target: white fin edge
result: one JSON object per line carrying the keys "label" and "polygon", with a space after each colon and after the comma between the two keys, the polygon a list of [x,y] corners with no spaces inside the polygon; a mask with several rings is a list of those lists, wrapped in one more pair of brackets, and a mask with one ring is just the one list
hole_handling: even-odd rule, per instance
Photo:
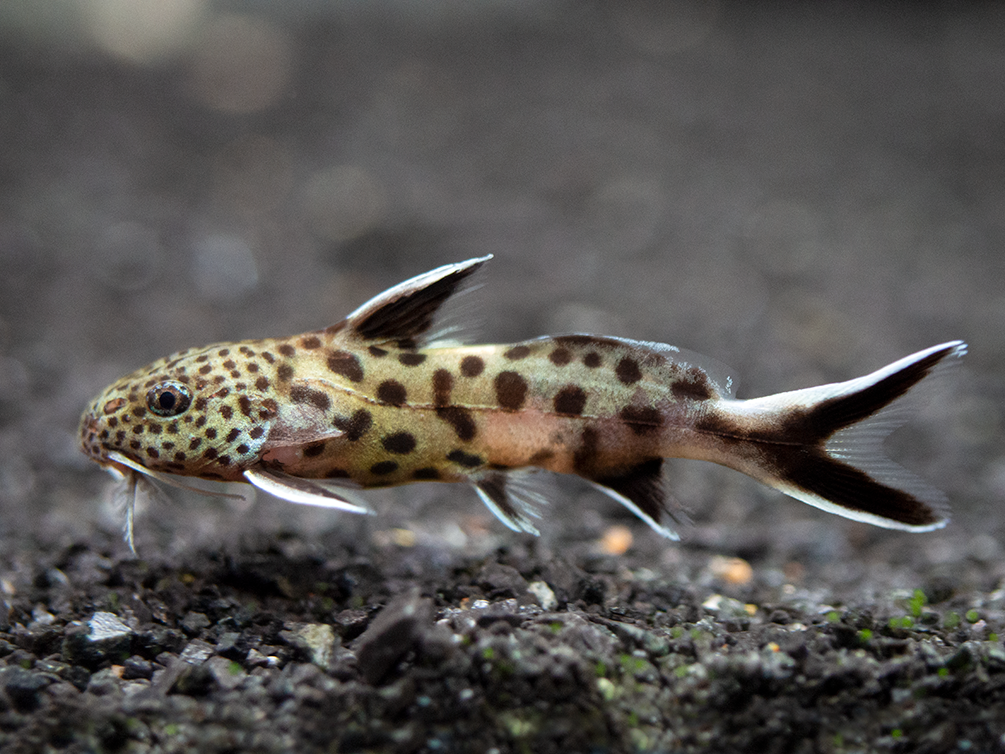
{"label": "white fin edge", "polygon": [[540,509],[548,505],[548,498],[536,488],[536,484],[531,481],[534,471],[517,472],[506,472],[503,493],[510,503],[510,507],[515,511],[515,515],[508,515],[480,485],[478,478],[469,480],[479,497],[489,510],[508,528],[517,532],[524,532],[538,537],[541,533],[530,519],[541,519],[542,515]]}
{"label": "white fin edge", "polygon": [[357,514],[372,515],[372,511],[365,507],[351,503],[335,493],[307,480],[255,469],[249,469],[242,473],[244,478],[255,487],[284,500],[297,504],[309,505],[340,510]]}
{"label": "white fin edge", "polygon": [[523,532],[538,536],[540,531],[526,519],[519,521],[509,516],[493,501],[491,497],[476,484],[472,482],[472,485],[481,500],[485,505],[496,517],[500,521],[508,528],[516,532]]}
{"label": "white fin edge", "polygon": [[489,254],[482,257],[473,258],[462,262],[444,265],[404,281],[384,291],[366,302],[349,314],[346,320],[351,323],[356,320],[365,317],[401,296],[426,287],[445,277],[473,266],[482,264],[492,259],[493,255]]}
{"label": "white fin edge", "polygon": [[[243,500],[243,496],[239,494],[216,492],[185,484],[166,474],[151,470],[128,458],[120,453],[113,451],[108,454],[108,459],[114,463],[128,468],[133,471],[156,480],[166,485],[209,497],[218,497]],[[120,470],[112,466],[107,469],[114,474],[118,474],[124,477],[129,476]]]}
{"label": "white fin edge", "polygon": [[[925,525],[914,525],[906,524],[865,512],[846,508],[804,490],[781,484],[776,484],[773,488],[793,498],[824,511],[840,516],[844,518],[874,525],[881,528],[919,533],[937,530],[946,526],[949,521],[948,517],[934,523]],[[944,505],[938,505],[929,498],[922,501],[931,506],[938,512],[944,511]],[[885,479],[879,478],[880,483],[889,483]]]}
{"label": "white fin edge", "polygon": [[653,529],[659,535],[673,541],[680,541],[680,535],[676,531],[657,522],[651,517],[640,509],[635,503],[625,496],[615,490],[593,481],[587,480],[589,484],[610,498],[618,502],[624,506]]}
{"label": "white fin edge", "polygon": [[[845,381],[778,393],[767,396],[739,401],[731,403],[730,410],[738,409],[742,413],[758,413],[765,410],[770,411],[789,408],[796,406],[809,407],[828,399],[849,395],[860,391],[941,350],[952,349],[925,379],[926,382],[935,374],[941,372],[955,364],[967,353],[967,344],[960,340],[954,340],[931,347],[907,356],[864,376]],[[897,405],[899,399],[890,405]]]}

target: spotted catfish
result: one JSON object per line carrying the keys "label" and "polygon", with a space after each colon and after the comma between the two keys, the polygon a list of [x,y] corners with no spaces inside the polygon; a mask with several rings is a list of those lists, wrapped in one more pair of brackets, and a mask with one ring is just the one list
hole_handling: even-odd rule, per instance
{"label": "spotted catfish", "polygon": [[[292,337],[218,344],[181,351],[122,378],[96,398],[81,418],[80,433],[83,452],[136,485],[140,474],[171,483],[177,475],[251,484],[288,501],[368,512],[348,490],[396,485],[417,481],[468,482],[496,516],[511,529],[534,532],[535,497],[514,481],[520,471],[533,467],[581,476],[635,513],[662,535],[676,539],[660,468],[668,456],[708,460],[736,469],[795,498],[839,515],[889,528],[926,532],[946,523],[943,496],[884,459],[878,446],[891,427],[889,405],[926,377],[963,356],[966,346],[957,340],[926,349],[859,379],[748,400],[734,399],[731,383],[672,346],[590,335],[544,337],[515,344],[469,346],[425,340],[437,311],[490,256],[438,268],[387,290],[329,328]],[[132,545],[130,508],[127,536]]]}

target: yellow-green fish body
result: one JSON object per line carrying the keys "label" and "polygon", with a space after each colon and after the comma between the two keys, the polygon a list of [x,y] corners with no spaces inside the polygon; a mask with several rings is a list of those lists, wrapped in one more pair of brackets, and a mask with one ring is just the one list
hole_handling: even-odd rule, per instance
{"label": "yellow-green fish body", "polygon": [[546,337],[515,344],[475,346],[423,342],[437,310],[488,257],[436,269],[382,293],[333,327],[293,337],[218,344],[173,354],[116,382],[95,399],[81,419],[82,449],[101,464],[129,477],[141,472],[167,481],[165,474],[250,483],[292,501],[362,511],[339,488],[388,486],[418,481],[471,482],[486,505],[511,528],[534,532],[532,506],[509,482],[513,472],[531,467],[582,476],[638,514],[663,535],[676,536],[660,520],[670,513],[660,474],[664,457],[700,458],[733,467],[806,502],[857,519],[895,528],[927,530],[944,524],[938,493],[866,462],[879,448],[876,433],[857,429],[946,360],[966,352],[960,341],[935,346],[858,380],[746,401],[733,399],[731,383],[671,346],[589,335]]}

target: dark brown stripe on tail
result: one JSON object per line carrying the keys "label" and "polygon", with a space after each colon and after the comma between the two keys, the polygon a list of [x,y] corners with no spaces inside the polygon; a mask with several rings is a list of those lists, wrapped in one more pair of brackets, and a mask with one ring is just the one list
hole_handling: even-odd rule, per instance
{"label": "dark brown stripe on tail", "polygon": [[780,457],[780,476],[792,484],[850,511],[857,511],[911,526],[923,527],[938,524],[946,517],[926,503],[908,492],[878,482],[865,472],[828,456],[822,450],[806,453],[789,450]]}
{"label": "dark brown stripe on tail", "polygon": [[[827,503],[852,518],[919,528],[934,528],[946,520],[940,508],[940,495],[906,473],[899,475],[895,466],[883,460],[879,438],[857,440],[852,434],[848,439],[854,452],[849,463],[838,449],[828,450],[828,444],[836,434],[868,419],[904,395],[927,376],[948,356],[958,352],[960,344],[953,343],[932,352],[854,392],[825,399],[807,408],[783,414],[777,421],[746,433],[724,431],[716,432],[724,441],[739,447],[749,443],[757,449],[758,463],[780,488],[790,492],[807,494],[820,500],[805,500],[812,504]],[[866,469],[856,467],[854,458],[862,458]]]}
{"label": "dark brown stripe on tail", "polygon": [[807,429],[814,432],[823,441],[840,430],[867,418],[904,395],[913,387],[930,374],[934,367],[948,355],[957,349],[953,346],[937,351],[922,359],[853,394],[827,400],[814,407],[805,418]]}

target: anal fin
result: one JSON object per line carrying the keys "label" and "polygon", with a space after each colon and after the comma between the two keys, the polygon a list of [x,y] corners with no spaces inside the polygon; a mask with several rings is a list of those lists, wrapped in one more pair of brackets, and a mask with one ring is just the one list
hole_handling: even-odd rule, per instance
{"label": "anal fin", "polygon": [[602,492],[623,505],[644,521],[655,531],[662,536],[675,541],[680,539],[679,533],[659,522],[665,516],[674,518],[667,502],[668,496],[663,483],[662,471],[663,459],[655,458],[637,465],[623,473],[590,481],[592,485]]}
{"label": "anal fin", "polygon": [[372,514],[371,510],[361,505],[355,504],[346,499],[346,495],[336,493],[310,480],[292,476],[281,472],[269,471],[258,467],[246,470],[243,474],[244,478],[254,486],[277,497],[293,503],[331,508],[359,514]]}
{"label": "anal fin", "polygon": [[547,499],[526,480],[527,473],[522,475],[518,472],[504,472],[494,471],[479,475],[470,480],[480,498],[493,514],[505,525],[512,530],[537,535],[539,531],[531,519],[540,518],[539,508],[547,504]]}

